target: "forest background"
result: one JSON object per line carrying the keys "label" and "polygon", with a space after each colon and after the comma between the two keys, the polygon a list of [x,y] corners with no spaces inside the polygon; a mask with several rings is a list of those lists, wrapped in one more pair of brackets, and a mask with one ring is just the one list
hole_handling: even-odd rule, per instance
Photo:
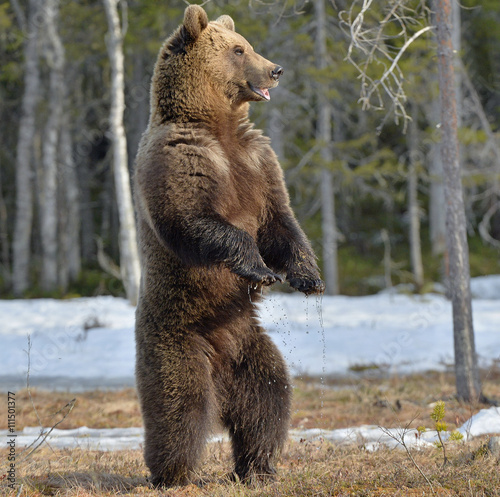
{"label": "forest background", "polygon": [[[445,204],[439,144],[439,109],[435,35],[431,29],[406,48],[398,63],[404,77],[404,114],[383,94],[371,100],[368,109],[359,98],[364,87],[358,69],[368,59],[353,46],[348,60],[352,22],[361,9],[359,2],[346,1],[290,3],[236,2],[211,1],[203,5],[212,20],[225,13],[233,16],[237,30],[251,42],[257,52],[286,68],[280,86],[271,92],[271,102],[251,106],[251,119],[269,136],[283,166],[295,213],[312,242],[326,275],[329,294],[364,295],[398,283],[411,284],[412,290],[425,291],[433,282],[446,281]],[[0,297],[65,297],[106,294],[125,295],[120,272],[120,209],[113,171],[113,134],[110,116],[113,93],[109,29],[104,3],[99,1],[0,0]],[[454,21],[461,160],[472,277],[500,271],[500,157],[498,137],[500,106],[500,4],[494,0],[463,0]],[[123,38],[125,96],[126,166],[131,176],[139,140],[148,123],[150,79],[160,44],[182,20],[185,2],[120,1]],[[384,37],[373,41],[395,55],[407,39],[432,23],[432,5],[424,1],[404,1],[404,35],[400,21],[387,23]],[[380,27],[394,2],[374,1],[364,22]],[[372,59],[365,74],[376,82],[388,65]],[[23,229],[27,248],[24,269],[16,260]]]}

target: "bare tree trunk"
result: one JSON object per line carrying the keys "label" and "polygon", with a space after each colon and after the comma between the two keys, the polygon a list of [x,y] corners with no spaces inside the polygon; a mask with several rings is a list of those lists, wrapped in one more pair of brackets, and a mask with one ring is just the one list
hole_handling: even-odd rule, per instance
{"label": "bare tree trunk", "polygon": [[11,281],[10,266],[9,247],[8,224],[8,213],[7,208],[3,194],[2,181],[3,181],[2,174],[2,169],[0,164],[0,245],[1,249],[0,256],[0,272],[3,282],[4,291],[10,287]]}
{"label": "bare tree trunk", "polygon": [[28,0],[28,19],[26,25],[26,35],[24,49],[25,62],[24,83],[24,90],[17,146],[16,167],[16,204],[15,225],[13,243],[13,269],[12,273],[13,291],[16,296],[22,295],[29,287],[30,249],[33,215],[33,170],[32,166],[33,152],[33,143],[35,131],[35,116],[39,95],[39,87],[40,81],[38,48],[39,28],[37,15],[41,4],[41,0]]}
{"label": "bare tree trunk", "polygon": [[392,288],[392,271],[393,263],[391,253],[391,244],[389,234],[387,229],[383,228],[380,233],[381,238],[384,246],[384,255],[383,259],[384,267],[384,281],[386,289]]}
{"label": "bare tree trunk", "polygon": [[463,113],[462,108],[463,96],[462,88],[461,55],[461,18],[460,9],[462,8],[459,1],[451,1],[451,8],[452,9],[451,16],[451,39],[452,45],[455,55],[453,59],[455,86],[455,90],[457,110],[457,128],[460,129],[462,125],[462,115]]}
{"label": "bare tree trunk", "polygon": [[79,198],[78,181],[75,164],[73,157],[73,149],[69,123],[67,116],[63,116],[60,139],[60,199],[62,207],[60,210],[61,221],[59,235],[60,258],[59,271],[59,283],[62,289],[66,291],[69,283],[77,279],[81,270],[80,235],[80,205]]}
{"label": "bare tree trunk", "polygon": [[430,180],[429,203],[429,223],[430,237],[432,252],[433,256],[441,256],[445,253],[446,247],[446,204],[444,192],[444,183],[443,170],[439,143],[432,143],[429,158]]}
{"label": "bare tree trunk", "polygon": [[68,225],[67,229],[68,239],[67,251],[68,269],[69,281],[74,281],[79,277],[81,270],[80,229],[80,200],[76,167],[73,156],[73,151],[72,140],[68,124],[62,131],[61,138],[61,147],[64,157],[62,162],[65,194],[65,198],[67,207]]}
{"label": "bare tree trunk", "polygon": [[[321,173],[321,203],[323,246],[323,259],[326,294],[335,295],[339,294],[338,271],[337,229],[336,225],[334,195],[332,171],[327,169],[332,161],[332,138],[331,133],[332,108],[328,98],[326,85],[318,83],[317,101],[318,111],[318,116],[316,138],[321,145],[321,155],[323,163],[323,169]],[[324,70],[327,66],[326,21],[325,0],[315,0],[316,34],[316,43],[317,65],[319,70]]]}
{"label": "bare tree trunk", "polygon": [[[129,161],[129,170],[132,170],[134,162],[138,149],[140,140],[148,124],[150,107],[149,104],[149,84],[151,77],[147,73],[147,57],[145,57],[144,50],[138,48],[133,55],[133,72],[131,86],[127,103],[127,112],[125,115],[125,124],[128,132],[127,137],[127,149]],[[146,75],[147,76],[147,85],[145,82]]]}
{"label": "bare tree trunk", "polygon": [[[69,240],[68,231],[69,227],[68,206],[66,202],[65,189],[65,180],[63,171],[61,166],[58,177],[57,186],[58,223],[57,226],[57,251],[58,255],[57,262],[57,280],[59,289],[64,293],[67,292],[69,285],[69,275],[68,248]],[[61,135],[63,130],[61,128]]]}
{"label": "bare tree trunk", "polygon": [[413,113],[413,120],[409,126],[409,133],[408,137],[409,153],[408,191],[409,236],[411,263],[414,282],[417,291],[420,291],[424,283],[424,272],[422,258],[420,232],[420,209],[418,201],[418,175],[417,171],[418,163],[418,143],[417,126],[415,113]]}
{"label": "bare tree trunk", "polygon": [[94,238],[95,230],[92,208],[91,193],[91,182],[90,159],[86,157],[82,157],[77,154],[75,157],[77,161],[76,164],[76,171],[78,179],[78,183],[80,188],[80,211],[81,229],[80,233],[81,237],[81,256],[84,263],[93,262],[97,259],[94,252],[95,246],[95,242]]}
{"label": "bare tree trunk", "polygon": [[280,162],[284,160],[285,156],[284,150],[284,139],[283,135],[284,125],[281,113],[279,109],[275,107],[273,107],[270,112],[270,117],[268,123],[268,134],[272,144],[274,150]]}
{"label": "bare tree trunk", "polygon": [[[446,251],[446,203],[444,189],[444,178],[440,147],[439,142],[432,142],[429,159],[430,167],[429,216],[429,230],[432,252],[434,256],[444,256],[443,278],[446,280],[448,276],[446,273],[448,255]],[[458,2],[452,2],[453,29],[452,34],[452,45],[457,54],[461,51],[460,6]],[[455,65],[455,87],[457,107],[457,128],[461,128],[461,120],[462,110],[461,71],[458,70],[460,66]],[[434,122],[439,122],[438,110],[433,106],[431,113]],[[454,63],[459,63],[459,57],[454,57]]]}
{"label": "bare tree trunk", "polygon": [[[133,303],[137,302],[139,289],[140,273],[136,235],[136,231],[127,158],[127,149],[123,118],[125,106],[124,97],[124,73],[123,34],[117,8],[119,0],[103,0],[108,22],[107,48],[111,65],[111,108],[110,123],[113,146],[113,165],[115,185],[120,221],[120,264],[122,277],[128,299]],[[122,1],[122,7],[127,5]]]}
{"label": "bare tree trunk", "polygon": [[322,223],[323,248],[324,268],[324,272],[326,288],[327,295],[339,295],[337,245],[337,233],[335,215],[334,200],[333,173],[324,167],[321,172],[321,201]]}
{"label": "bare tree trunk", "polygon": [[[430,185],[429,190],[429,233],[432,252],[433,256],[438,257],[444,256],[445,261],[447,260],[446,247],[446,203],[444,189],[444,182],[443,165],[442,165],[439,129],[440,116],[439,103],[433,100],[430,104],[429,114],[435,126],[435,139],[432,140],[428,158],[429,166]],[[444,273],[443,280],[446,280],[448,274]]]}
{"label": "bare tree trunk", "polygon": [[447,243],[449,258],[449,278],[453,312],[456,384],[458,398],[470,402],[479,400],[482,396],[475,348],[471,301],[468,248],[466,233],[466,223],[459,160],[459,147],[457,135],[457,116],[453,57],[451,11],[452,0],[437,0],[435,5],[437,27],[439,82],[440,92],[442,137],[441,150],[445,180]]}
{"label": "bare tree trunk", "polygon": [[58,223],[57,190],[58,163],[57,156],[58,144],[64,96],[64,50],[57,29],[57,21],[59,9],[59,0],[46,0],[44,15],[47,41],[45,51],[48,65],[50,69],[48,116],[43,144],[43,184],[41,208],[41,217],[42,261],[41,286],[44,291],[50,292],[55,290],[58,285],[58,244],[57,231]]}

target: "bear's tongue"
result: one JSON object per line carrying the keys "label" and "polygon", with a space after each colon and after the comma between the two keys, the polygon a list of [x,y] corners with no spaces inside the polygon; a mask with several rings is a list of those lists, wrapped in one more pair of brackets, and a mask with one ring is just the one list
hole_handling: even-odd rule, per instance
{"label": "bear's tongue", "polygon": [[265,99],[270,100],[270,95],[268,89],[264,89],[266,88],[262,89],[259,89],[259,94],[260,92]]}
{"label": "bear's tongue", "polygon": [[265,88],[261,88],[253,87],[254,91],[260,95],[267,100],[270,100],[270,97],[269,90]]}

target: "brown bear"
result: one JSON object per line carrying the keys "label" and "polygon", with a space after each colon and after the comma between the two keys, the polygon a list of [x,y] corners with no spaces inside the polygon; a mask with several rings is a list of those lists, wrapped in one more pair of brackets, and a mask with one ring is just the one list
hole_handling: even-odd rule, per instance
{"label": "brown bear", "polygon": [[324,291],[311,246],[292,213],[280,166],[268,140],[248,120],[249,101],[269,101],[269,90],[277,85],[283,69],[255,53],[251,45],[234,30],[234,23],[228,15],[209,23],[203,8],[193,5],[186,7],[183,23],[165,42],[160,51],[152,78],[150,120],[140,144],[135,167],[134,184],[142,273],[140,296],[136,314],[137,386],[145,428],[145,460],[151,472],[153,485],[173,486],[189,482],[213,426],[221,423],[229,430],[235,465],[234,473],[242,480],[264,479],[275,473],[274,462],[287,437],[291,390],[288,372],[281,354],[258,322],[255,305],[265,287],[285,277],[292,287],[309,295]]}

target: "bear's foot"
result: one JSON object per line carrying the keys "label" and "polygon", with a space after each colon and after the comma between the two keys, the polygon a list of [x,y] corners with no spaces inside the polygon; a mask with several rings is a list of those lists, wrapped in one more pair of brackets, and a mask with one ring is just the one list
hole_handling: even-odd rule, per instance
{"label": "bear's foot", "polygon": [[180,486],[185,486],[190,484],[193,482],[186,476],[154,476],[152,475],[149,479],[150,483],[153,488],[168,488]]}
{"label": "bear's foot", "polygon": [[233,472],[232,477],[232,481],[238,482],[238,481],[250,487],[258,487],[267,485],[274,482],[276,478],[276,470],[272,467],[267,467],[264,469],[259,469],[254,467],[252,468],[238,468]]}

